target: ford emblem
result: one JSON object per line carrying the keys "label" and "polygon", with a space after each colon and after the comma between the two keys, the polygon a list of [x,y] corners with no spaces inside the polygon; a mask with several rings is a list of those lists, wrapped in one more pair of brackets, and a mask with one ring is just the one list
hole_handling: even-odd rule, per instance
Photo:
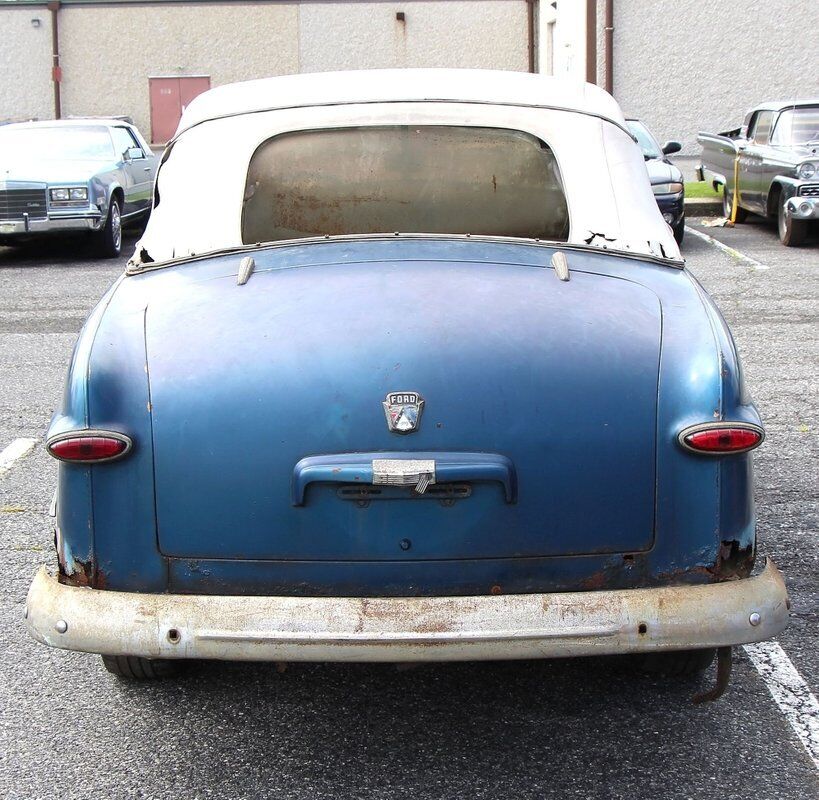
{"label": "ford emblem", "polygon": [[389,430],[401,434],[406,434],[416,431],[419,425],[424,404],[424,400],[418,392],[403,391],[387,393],[383,406]]}

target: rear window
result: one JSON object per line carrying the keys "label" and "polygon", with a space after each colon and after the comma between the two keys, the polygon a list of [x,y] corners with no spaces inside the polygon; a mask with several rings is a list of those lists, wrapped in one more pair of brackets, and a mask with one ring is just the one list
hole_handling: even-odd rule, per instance
{"label": "rear window", "polygon": [[267,140],[258,148],[251,159],[245,190],[242,223],[242,241],[247,244],[314,236],[392,232],[491,235],[566,241],[569,227],[567,203],[554,153],[545,143],[528,133],[504,129],[446,126],[376,126],[287,133]]}

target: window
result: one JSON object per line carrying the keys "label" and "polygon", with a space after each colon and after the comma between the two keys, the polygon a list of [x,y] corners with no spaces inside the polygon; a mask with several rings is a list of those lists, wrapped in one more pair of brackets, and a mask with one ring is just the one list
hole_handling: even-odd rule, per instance
{"label": "window", "polygon": [[37,126],[11,125],[0,129],[0,151],[14,154],[15,159],[29,159],[50,161],[65,160],[110,160],[113,155],[111,139],[106,128],[102,126],[81,126],[71,125]]}
{"label": "window", "polygon": [[769,144],[771,129],[773,118],[773,111],[762,111],[757,114],[752,130],[749,137],[758,144]]}
{"label": "window", "polygon": [[119,158],[123,158],[124,155],[129,148],[140,147],[131,133],[127,128],[121,127],[115,127],[110,130],[113,138],[115,150]]}
{"label": "window", "polygon": [[422,233],[493,235],[566,241],[569,224],[567,204],[554,154],[546,144],[528,133],[504,129],[446,126],[378,126],[298,132],[281,135],[265,141],[252,156],[247,177],[242,222],[242,241],[250,243],[329,235],[405,232]]}
{"label": "window", "polygon": [[655,159],[662,158],[663,154],[660,146],[656,140],[641,121],[633,120],[627,120],[627,124],[631,132],[636,138],[645,159]]}
{"label": "window", "polygon": [[779,145],[802,145],[810,143],[819,143],[819,106],[805,106],[785,110],[779,116],[771,138],[771,143]]}

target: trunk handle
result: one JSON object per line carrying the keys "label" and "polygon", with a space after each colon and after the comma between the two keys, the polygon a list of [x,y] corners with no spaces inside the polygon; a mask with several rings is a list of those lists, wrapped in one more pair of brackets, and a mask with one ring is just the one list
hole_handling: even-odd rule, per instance
{"label": "trunk handle", "polygon": [[303,506],[307,486],[311,483],[341,483],[373,485],[373,461],[388,460],[430,460],[434,462],[434,474],[437,483],[484,481],[498,482],[503,485],[506,503],[515,503],[517,499],[517,481],[515,468],[511,460],[501,454],[464,452],[404,452],[406,451],[332,454],[307,457],[300,460],[294,467],[292,483],[292,505]]}

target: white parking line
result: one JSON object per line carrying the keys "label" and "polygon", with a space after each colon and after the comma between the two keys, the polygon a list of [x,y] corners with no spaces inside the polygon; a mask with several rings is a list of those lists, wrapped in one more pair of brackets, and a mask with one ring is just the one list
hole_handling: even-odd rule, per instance
{"label": "white parking line", "polygon": [[37,443],[37,439],[25,438],[18,438],[0,452],[0,476],[5,475],[11,468],[15,462],[29,453]]}
{"label": "white parking line", "polygon": [[689,226],[685,226],[685,231],[711,244],[736,259],[747,263],[753,268],[757,270],[768,270],[769,266],[765,265],[753,258],[744,254],[737,250],[728,246],[714,238]]}
{"label": "white parking line", "polygon": [[766,685],[775,702],[799,738],[815,765],[819,770],[819,703],[787,655],[778,643],[774,641],[746,644],[744,648]]}

